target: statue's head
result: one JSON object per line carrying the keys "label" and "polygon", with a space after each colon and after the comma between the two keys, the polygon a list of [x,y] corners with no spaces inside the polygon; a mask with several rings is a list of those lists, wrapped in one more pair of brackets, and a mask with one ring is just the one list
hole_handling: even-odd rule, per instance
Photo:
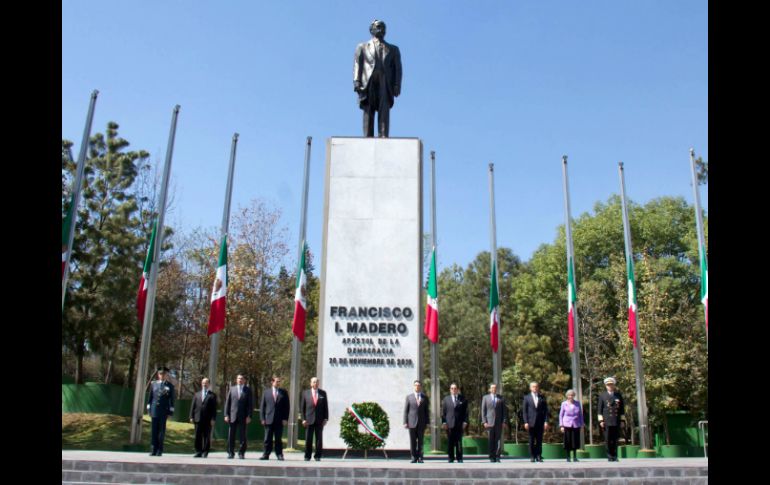
{"label": "statue's head", "polygon": [[386,25],[383,21],[375,19],[370,25],[369,31],[372,35],[378,39],[382,40],[385,36],[386,32]]}

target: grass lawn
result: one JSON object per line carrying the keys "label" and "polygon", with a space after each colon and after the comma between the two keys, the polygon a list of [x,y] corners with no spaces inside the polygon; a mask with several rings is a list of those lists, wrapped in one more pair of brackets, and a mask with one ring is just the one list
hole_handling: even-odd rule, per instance
{"label": "grass lawn", "polygon": [[[117,415],[82,413],[62,413],[62,449],[102,450],[107,451],[124,451],[123,446],[129,443],[131,418]],[[189,423],[174,422],[169,420],[167,424],[164,445],[164,452],[175,453],[194,453],[194,425]],[[150,447],[150,436],[151,424],[149,416],[145,415],[143,419],[142,434],[142,444],[149,453]],[[211,452],[226,451],[226,439],[213,439],[211,446]],[[262,441],[249,440],[247,453],[262,450]],[[298,440],[298,448],[304,450],[304,440]]]}

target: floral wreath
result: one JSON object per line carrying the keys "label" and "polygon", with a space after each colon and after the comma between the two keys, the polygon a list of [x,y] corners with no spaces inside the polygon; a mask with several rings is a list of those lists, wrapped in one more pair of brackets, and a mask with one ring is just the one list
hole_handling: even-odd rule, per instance
{"label": "floral wreath", "polygon": [[[389,419],[387,413],[375,402],[354,403],[347,409],[340,423],[340,436],[349,448],[355,450],[370,450],[383,447],[389,432]],[[363,427],[366,432],[362,433],[357,430],[359,425]]]}

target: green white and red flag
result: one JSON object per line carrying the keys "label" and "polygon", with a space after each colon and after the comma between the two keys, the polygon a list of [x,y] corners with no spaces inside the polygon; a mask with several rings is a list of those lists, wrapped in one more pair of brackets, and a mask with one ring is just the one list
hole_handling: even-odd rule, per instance
{"label": "green white and red flag", "polygon": [[307,251],[307,246],[303,241],[303,248],[298,267],[295,291],[295,307],[292,325],[292,331],[299,341],[303,342],[305,338],[306,319],[307,311],[307,287],[306,264],[306,260],[305,256]]}
{"label": "green white and red flag", "polygon": [[707,262],[705,254],[705,247],[701,247],[701,252],[700,262],[701,270],[701,301],[704,306],[706,326],[706,330],[708,330],[708,273]]}
{"label": "green white and red flag", "polygon": [[156,220],[153,226],[150,242],[145,261],[142,275],[140,281],[137,297],[137,314],[140,326],[143,326],[148,288],[149,277],[152,264],[152,260],[154,253],[154,249],[156,236],[157,220]]}
{"label": "green white and red flag", "polygon": [[634,348],[636,348],[638,343],[637,336],[637,307],[636,292],[634,274],[634,268],[632,256],[628,254],[627,259],[627,270],[628,292],[628,330],[629,336],[633,343]]}
{"label": "green white and red flag", "polygon": [[226,313],[227,279],[227,235],[223,235],[222,239],[215,279],[212,291],[210,313],[208,328],[208,336],[209,336],[224,329]]}
{"label": "green white and red flag", "polygon": [[429,271],[429,278],[427,287],[426,304],[426,311],[424,329],[424,333],[433,344],[438,343],[438,301],[436,265],[435,254],[435,246],[431,254],[431,263]]}
{"label": "green white and red flag", "polygon": [[62,280],[63,280],[65,267],[67,256],[70,230],[73,218],[74,206],[74,194],[73,194],[70,201],[70,205],[62,225]]}
{"label": "green white and red flag", "polygon": [[384,442],[384,438],[378,433],[370,419],[361,417],[352,404],[348,410],[351,414],[366,431],[371,435],[380,441]]}
{"label": "green white and red flag", "polygon": [[569,352],[574,353],[575,331],[575,313],[576,309],[575,305],[576,299],[576,295],[574,279],[573,264],[572,258],[570,256],[568,263],[568,283],[567,287],[568,299],[568,325],[569,347]]}
{"label": "green white and red flag", "polygon": [[497,280],[497,274],[496,261],[493,261],[492,266],[492,270],[490,280],[490,298],[489,303],[490,325],[490,341],[493,352],[497,353],[499,346],[499,327],[500,323],[499,308],[499,298]]}

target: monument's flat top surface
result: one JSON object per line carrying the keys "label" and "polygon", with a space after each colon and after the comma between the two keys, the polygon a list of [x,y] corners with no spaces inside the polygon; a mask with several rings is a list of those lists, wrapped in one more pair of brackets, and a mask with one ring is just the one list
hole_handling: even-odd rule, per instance
{"label": "monument's flat top surface", "polygon": [[378,451],[372,451],[369,459],[351,458],[325,458],[319,462],[313,461],[305,462],[303,452],[285,453],[285,462],[277,461],[273,455],[267,462],[259,460],[260,453],[256,452],[243,459],[227,459],[225,452],[211,452],[207,458],[195,458],[190,454],[175,454],[165,453],[159,457],[152,457],[143,452],[119,452],[76,450],[62,450],[62,460],[96,461],[204,465],[209,464],[241,466],[280,466],[318,468],[380,468],[439,469],[466,469],[470,468],[487,469],[493,468],[572,469],[580,469],[633,468],[642,466],[646,468],[684,468],[708,466],[708,458],[666,458],[624,459],[611,463],[604,459],[582,459],[577,463],[569,463],[564,460],[547,460],[542,463],[533,463],[525,458],[503,458],[501,463],[491,464],[486,455],[466,457],[464,463],[448,463],[446,457],[435,457],[426,456],[424,464],[411,464],[407,458],[385,459],[381,456],[376,456]]}

